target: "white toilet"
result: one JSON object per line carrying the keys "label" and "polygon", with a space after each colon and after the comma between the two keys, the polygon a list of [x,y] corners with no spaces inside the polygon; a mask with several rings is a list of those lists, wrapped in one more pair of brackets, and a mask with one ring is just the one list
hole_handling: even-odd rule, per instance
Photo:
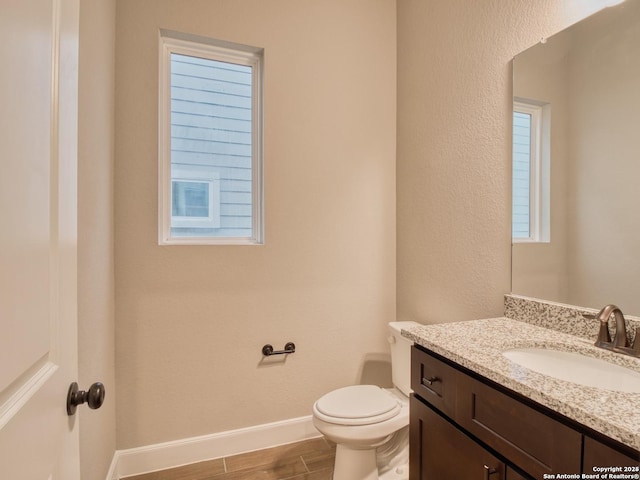
{"label": "white toilet", "polygon": [[385,389],[372,385],[358,385],[341,388],[328,393],[315,402],[313,409],[313,422],[318,431],[337,444],[333,480],[408,480],[408,442],[411,348],[413,342],[401,336],[400,329],[418,325],[414,322],[392,322],[388,325],[390,336],[393,389]]}

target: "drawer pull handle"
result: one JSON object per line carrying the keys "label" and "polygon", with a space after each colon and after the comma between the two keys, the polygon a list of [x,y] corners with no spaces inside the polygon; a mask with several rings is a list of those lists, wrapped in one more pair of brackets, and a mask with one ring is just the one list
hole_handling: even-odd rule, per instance
{"label": "drawer pull handle", "polygon": [[423,377],[422,380],[422,384],[430,386],[437,382],[439,382],[442,380],[441,379],[435,376],[433,376],[429,378],[428,379]]}
{"label": "drawer pull handle", "polygon": [[497,471],[497,470],[493,468],[492,468],[485,464],[484,466],[483,464],[484,471],[484,475],[483,479],[486,480],[490,480],[490,476],[498,472]]}

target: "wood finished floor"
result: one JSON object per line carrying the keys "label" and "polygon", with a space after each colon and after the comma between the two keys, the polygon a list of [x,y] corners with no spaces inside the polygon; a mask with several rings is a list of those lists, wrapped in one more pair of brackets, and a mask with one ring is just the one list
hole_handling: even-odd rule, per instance
{"label": "wood finished floor", "polygon": [[335,455],[335,446],[329,444],[323,437],[305,441],[227,457],[140,475],[124,477],[128,480],[331,480]]}

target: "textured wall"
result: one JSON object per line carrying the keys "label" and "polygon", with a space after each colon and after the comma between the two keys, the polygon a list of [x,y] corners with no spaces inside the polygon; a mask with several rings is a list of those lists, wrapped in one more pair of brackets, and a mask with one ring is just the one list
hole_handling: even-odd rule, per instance
{"label": "textured wall", "polygon": [[517,53],[596,10],[604,1],[550,0],[532,2],[527,0],[433,0],[400,0],[398,4],[398,65],[397,244],[397,314],[399,321],[408,319],[431,323],[499,315],[503,312],[503,294],[510,291],[510,248],[511,70],[511,59]]}
{"label": "textured wall", "polygon": [[[118,448],[126,448],[270,422],[310,414],[313,401],[330,389],[356,382],[367,373],[367,360],[387,351],[385,324],[395,318],[395,210],[396,6],[393,0],[272,0],[121,0],[117,2],[116,189],[116,338],[118,393]],[[171,29],[265,48],[265,172],[266,244],[262,246],[157,246],[157,128],[158,28]],[[279,349],[288,341],[296,342],[297,352],[282,362],[263,364],[260,349],[267,342]]]}
{"label": "textured wall", "polygon": [[79,383],[82,389],[97,381],[104,382],[106,389],[105,403],[99,410],[79,409],[80,429],[81,479],[86,480],[105,480],[116,444],[114,330],[113,162],[115,53],[115,0],[89,0],[81,2],[80,15],[78,165],[78,266]]}

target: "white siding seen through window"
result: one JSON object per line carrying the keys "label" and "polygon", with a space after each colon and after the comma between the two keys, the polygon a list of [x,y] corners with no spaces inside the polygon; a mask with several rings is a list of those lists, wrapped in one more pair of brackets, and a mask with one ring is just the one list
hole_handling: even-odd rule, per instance
{"label": "white siding seen through window", "polygon": [[550,242],[550,105],[535,101],[523,101],[514,102],[513,117],[512,206],[512,242]]}
{"label": "white siding seen through window", "polygon": [[513,194],[512,217],[512,236],[519,239],[530,237],[530,209],[531,175],[531,131],[532,121],[531,114],[522,112],[514,111],[513,118],[513,178],[512,182]]}

